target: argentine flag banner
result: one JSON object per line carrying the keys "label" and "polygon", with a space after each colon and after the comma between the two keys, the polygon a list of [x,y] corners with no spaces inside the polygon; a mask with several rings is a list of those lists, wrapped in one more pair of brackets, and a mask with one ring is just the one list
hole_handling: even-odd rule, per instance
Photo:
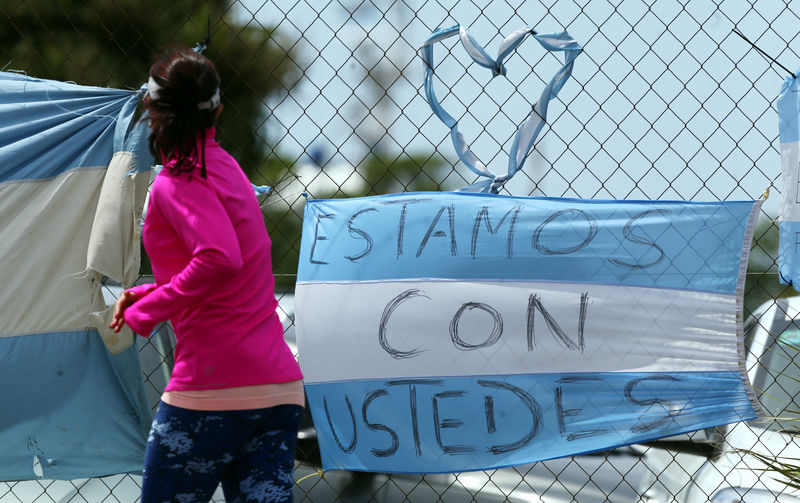
{"label": "argentine flag banner", "polygon": [[136,225],[152,159],[146,147],[146,125],[133,126],[133,116],[140,97],[136,91],[81,86],[0,71],[0,363],[0,481],[35,479],[75,479],[141,470],[151,415],[142,380],[138,353],[132,332],[113,333],[108,327],[111,311],[103,297],[101,279],[107,275],[128,286],[137,278],[139,241]]}
{"label": "argentine flag banner", "polygon": [[742,295],[747,259],[759,202],[715,202],[611,201],[517,197],[470,193],[432,192],[306,202],[296,296],[298,351],[325,468],[386,472],[452,472],[494,468],[595,451],[757,417],[761,411],[745,373],[742,337]]}

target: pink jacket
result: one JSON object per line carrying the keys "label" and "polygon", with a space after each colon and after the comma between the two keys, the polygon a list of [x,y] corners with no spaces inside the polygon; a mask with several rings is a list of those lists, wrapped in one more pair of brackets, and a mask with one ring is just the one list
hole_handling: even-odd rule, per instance
{"label": "pink jacket", "polygon": [[205,147],[207,179],[201,177],[198,168],[191,175],[170,175],[168,162],[153,183],[143,231],[143,242],[151,261],[155,282],[133,288],[137,301],[124,312],[124,320],[138,335],[149,336],[159,322],[171,320],[177,339],[172,375],[166,390],[215,389],[285,382],[303,378],[299,368],[283,337],[283,330],[276,312],[271,257],[271,244],[258,203],[251,185],[238,164],[214,139],[215,129],[206,130]]}

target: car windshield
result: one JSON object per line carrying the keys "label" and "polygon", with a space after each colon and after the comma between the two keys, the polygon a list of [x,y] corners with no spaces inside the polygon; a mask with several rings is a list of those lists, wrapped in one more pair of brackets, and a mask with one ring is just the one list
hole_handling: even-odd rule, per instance
{"label": "car windshield", "polygon": [[[753,386],[768,418],[781,418],[771,424],[769,428],[800,433],[800,406],[795,404],[794,397],[800,394],[800,318],[792,319],[779,309],[771,325],[770,335],[766,338],[767,346],[759,356],[756,368],[750,371]],[[786,418],[796,418],[788,422]],[[750,348],[757,351],[757,348]]]}

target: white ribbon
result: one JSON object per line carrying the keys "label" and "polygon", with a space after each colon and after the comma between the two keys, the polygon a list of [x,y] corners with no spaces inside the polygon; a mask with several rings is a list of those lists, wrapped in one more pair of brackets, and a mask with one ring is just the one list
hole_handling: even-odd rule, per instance
{"label": "white ribbon", "polygon": [[[214,110],[220,103],[220,90],[218,86],[214,93],[210,99],[198,103],[196,107],[200,110]],[[156,82],[152,76],[148,78],[147,89],[147,94],[151,100],[159,100],[162,87]]]}

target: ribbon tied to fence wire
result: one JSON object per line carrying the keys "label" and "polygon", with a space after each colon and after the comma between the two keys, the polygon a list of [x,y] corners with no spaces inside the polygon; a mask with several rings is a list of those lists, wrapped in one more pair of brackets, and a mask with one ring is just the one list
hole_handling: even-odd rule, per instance
{"label": "ribbon tied to fence wire", "polygon": [[[570,36],[566,31],[552,34],[537,34],[532,27],[527,26],[517,30],[505,38],[499,49],[497,57],[493,59],[475,40],[466,27],[456,25],[451,27],[438,29],[431,34],[422,46],[422,56],[426,66],[425,70],[424,87],[427,100],[434,113],[451,131],[451,138],[457,154],[461,160],[471,171],[484,178],[462,189],[461,191],[498,193],[500,187],[520,170],[533,148],[533,144],[546,122],[548,103],[555,97],[572,74],[574,60],[582,50],[581,45]],[[433,81],[435,66],[433,58],[433,45],[457,34],[470,57],[479,65],[491,70],[494,77],[507,74],[503,61],[530,35],[545,49],[551,52],[564,52],[564,64],[548,83],[527,117],[516,133],[509,154],[508,169],[506,175],[495,175],[487,167],[472,151],[458,128],[458,122],[440,104],[434,92]]]}

